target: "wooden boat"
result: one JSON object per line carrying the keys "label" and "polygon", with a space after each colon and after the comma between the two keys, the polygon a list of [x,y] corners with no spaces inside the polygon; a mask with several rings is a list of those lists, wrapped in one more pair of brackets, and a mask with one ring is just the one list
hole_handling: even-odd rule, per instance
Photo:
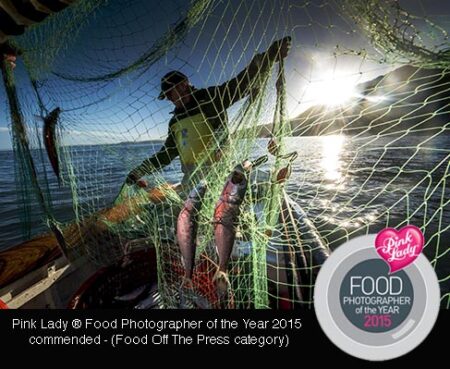
{"label": "wooden boat", "polygon": [[[104,220],[117,223],[128,217],[138,205],[137,201],[131,200],[98,212],[86,219],[80,226],[74,223],[64,229],[64,235],[70,240],[68,256],[63,254],[56,238],[53,234],[43,234],[0,253],[0,299],[10,307],[15,308],[21,307],[28,308],[58,308],[67,306],[67,302],[83,280],[98,269],[98,265],[94,264],[86,254],[79,250],[80,240],[95,236],[109,238],[108,229]],[[158,203],[164,200],[164,193],[171,189],[175,190],[176,186],[167,186],[148,190],[148,200],[153,203]]]}
{"label": "wooden boat", "polygon": [[[140,204],[135,198],[93,214],[79,224],[71,223],[63,231],[69,247],[64,256],[55,237],[49,234],[40,236],[0,253],[0,299],[11,308],[84,308],[117,307],[112,298],[140,285],[155,282],[157,266],[154,245],[142,243],[140,252],[128,258],[133,262],[124,266],[123,249],[111,265],[100,268],[82,246],[90,239],[103,240],[109,245],[113,242],[115,236],[111,234],[107,225],[119,223],[138,211]],[[328,256],[328,251],[314,227],[300,207],[295,205],[285,194],[284,206],[280,214],[280,222],[286,223],[287,231],[298,236],[289,250],[284,250],[281,265],[276,250],[283,246],[284,234],[274,234],[268,246],[267,257],[268,268],[267,274],[280,301],[274,301],[273,308],[292,308],[296,306],[295,301],[311,300],[315,273]],[[212,279],[217,268],[212,260],[205,255],[200,255],[194,278],[196,287],[208,301],[208,307],[215,308],[218,304]],[[148,201],[155,204],[164,201],[167,191],[175,191],[180,187],[176,185],[167,185],[147,191]],[[170,263],[175,279],[169,283],[175,285],[183,273],[177,246],[172,243],[164,247],[174,249],[169,255],[175,255]],[[234,258],[246,258],[246,250],[251,249],[250,241],[237,237]],[[261,212],[263,207],[259,204],[255,204],[255,212]],[[241,273],[238,269],[229,273]],[[244,307],[253,307],[250,302]],[[130,281],[129,275],[135,275]]]}

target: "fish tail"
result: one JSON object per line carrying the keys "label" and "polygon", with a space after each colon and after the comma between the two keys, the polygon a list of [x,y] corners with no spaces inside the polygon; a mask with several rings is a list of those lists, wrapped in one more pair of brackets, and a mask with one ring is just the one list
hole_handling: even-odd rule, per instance
{"label": "fish tail", "polygon": [[230,288],[231,290],[231,285],[229,280],[228,273],[224,272],[225,271],[218,270],[215,274],[213,278],[213,281],[216,285],[218,294],[221,296],[226,295],[226,294]]}
{"label": "fish tail", "polygon": [[213,278],[213,282],[215,283],[217,290],[217,295],[218,299],[219,307],[223,309],[234,309],[235,306],[234,301],[234,295],[232,291],[231,284],[229,278],[228,273],[225,272],[219,269],[216,273]]}

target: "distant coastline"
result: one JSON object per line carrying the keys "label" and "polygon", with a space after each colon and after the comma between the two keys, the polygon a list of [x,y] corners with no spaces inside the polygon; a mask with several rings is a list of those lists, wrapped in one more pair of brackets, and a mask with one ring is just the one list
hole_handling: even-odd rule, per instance
{"label": "distant coastline", "polygon": [[[166,140],[162,139],[153,139],[155,140],[135,141],[137,142],[131,141],[122,141],[118,143],[109,143],[87,144],[65,145],[62,146],[66,148],[79,147],[89,147],[110,146],[117,146],[124,145],[122,146],[135,145],[149,144],[156,143],[162,143]],[[13,151],[13,148],[2,148],[4,149],[0,149],[0,152],[4,152]],[[31,146],[31,150],[39,150],[38,148],[32,147]]]}

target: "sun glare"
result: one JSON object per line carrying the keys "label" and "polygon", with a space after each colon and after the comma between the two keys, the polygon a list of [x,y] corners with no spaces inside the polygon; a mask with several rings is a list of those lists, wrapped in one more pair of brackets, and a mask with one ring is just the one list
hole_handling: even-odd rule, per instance
{"label": "sun glare", "polygon": [[352,98],[356,96],[356,82],[354,76],[338,76],[332,73],[324,73],[322,77],[313,81],[306,87],[305,100],[314,105],[318,105],[335,106],[343,104]]}

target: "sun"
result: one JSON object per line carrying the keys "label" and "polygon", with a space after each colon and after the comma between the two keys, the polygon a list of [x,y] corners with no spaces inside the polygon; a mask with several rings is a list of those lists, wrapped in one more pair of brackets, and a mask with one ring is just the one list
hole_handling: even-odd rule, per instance
{"label": "sun", "polygon": [[312,105],[323,105],[332,107],[345,104],[353,98],[357,96],[355,76],[342,75],[338,75],[335,73],[329,72],[325,72],[309,83],[306,87],[304,101]]}

